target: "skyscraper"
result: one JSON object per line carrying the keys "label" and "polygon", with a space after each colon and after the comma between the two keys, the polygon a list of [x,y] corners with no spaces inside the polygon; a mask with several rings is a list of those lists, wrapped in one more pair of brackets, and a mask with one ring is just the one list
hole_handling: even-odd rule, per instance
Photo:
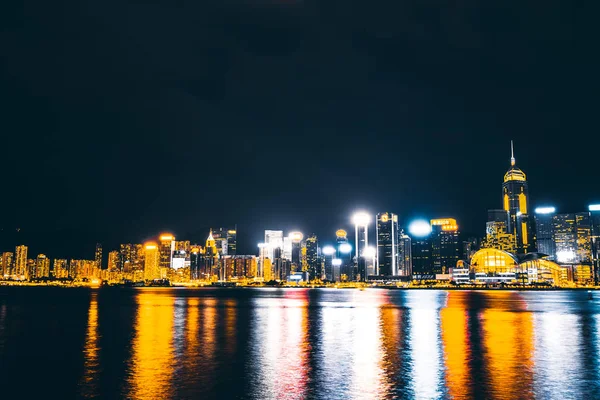
{"label": "skyscraper", "polygon": [[219,255],[228,255],[228,243],[227,236],[228,238],[227,230],[221,227],[214,229],[216,228],[211,229],[213,240],[214,238],[216,248]]}
{"label": "skyscraper", "polygon": [[301,254],[303,234],[300,232],[290,232],[289,236],[292,245],[291,254],[292,272],[297,272],[301,271]]}
{"label": "skyscraper", "polygon": [[28,247],[24,245],[20,245],[16,247],[15,254],[15,270],[14,275],[16,275],[18,279],[27,279],[26,274],[28,273],[27,268],[27,257]]}
{"label": "skyscraper", "polygon": [[47,256],[43,254],[39,254],[36,259],[36,277],[41,278],[45,278],[49,277],[50,271],[50,260]]}
{"label": "skyscraper", "polygon": [[553,225],[556,260],[559,263],[563,263],[568,264],[577,262],[577,231],[576,218],[574,213],[565,213],[561,214],[557,214],[553,216]]}
{"label": "skyscraper", "polygon": [[237,227],[234,228],[227,231],[227,243],[228,255],[236,255],[237,251]]}
{"label": "skyscraper", "polygon": [[368,246],[368,227],[370,220],[370,216],[365,213],[361,212],[353,215],[353,221],[355,228],[355,256],[359,281],[366,281],[368,275],[366,254],[364,254]]}
{"label": "skyscraper", "polygon": [[508,232],[509,226],[509,211],[493,209],[495,210],[488,210],[488,221],[486,224],[486,237],[481,246],[484,248],[492,248],[502,250],[511,253],[516,253],[516,235]]}
{"label": "skyscraper", "polygon": [[322,277],[321,264],[319,254],[318,240],[317,235],[313,234],[308,236],[306,240],[306,260],[308,268],[309,276],[310,280],[316,279],[320,279]]}
{"label": "skyscraper", "polygon": [[6,277],[10,276],[12,274],[14,253],[10,252],[5,252],[1,254],[0,272],[1,274]]}
{"label": "skyscraper", "polygon": [[430,223],[432,227],[431,240],[431,254],[433,273],[438,274],[448,274],[450,268],[455,268],[460,256],[459,239],[458,225],[455,219],[451,218],[445,218],[441,219],[432,219]]}
{"label": "skyscraper", "polygon": [[108,270],[111,272],[115,272],[119,270],[119,252],[117,251],[110,251],[108,255]]}
{"label": "skyscraper", "polygon": [[377,270],[376,274],[382,276],[394,276],[398,275],[399,254],[398,247],[399,232],[398,227],[398,218],[396,214],[386,212],[377,214],[376,219],[376,229],[377,251],[376,259],[377,265]]}
{"label": "skyscraper", "polygon": [[399,259],[398,274],[402,276],[411,276],[413,268],[412,267],[412,249],[411,238],[407,235],[402,232],[399,235],[399,252]]}
{"label": "skyscraper", "polygon": [[283,231],[275,230],[265,230],[265,238],[264,242],[266,250],[265,252],[265,256],[272,260],[274,259],[274,252],[276,248],[283,248],[284,244],[283,239]]}
{"label": "skyscraper", "polygon": [[354,264],[352,258],[352,246],[347,237],[347,232],[341,228],[336,231],[336,256],[333,258],[340,260],[339,265],[333,265],[333,280],[338,281],[338,280],[345,281],[353,281],[355,278]]}
{"label": "skyscraper", "polygon": [[590,234],[590,239],[592,258],[593,271],[594,283],[597,285],[599,281],[600,269],[600,204],[593,204],[588,207],[590,218],[591,229]]}
{"label": "skyscraper", "polygon": [[166,278],[170,269],[171,269],[172,259],[175,243],[175,237],[171,234],[166,233],[160,235],[159,239],[159,251],[160,259],[159,263],[160,273],[160,277]]}
{"label": "skyscraper", "polygon": [[52,274],[54,278],[68,278],[69,275],[68,264],[66,259],[54,259],[53,261],[53,265]]}
{"label": "skyscraper", "polygon": [[159,246],[155,243],[149,242],[144,246],[145,250],[144,259],[145,260],[144,267],[144,279],[148,281],[161,278],[160,268],[161,256]]}
{"label": "skyscraper", "polygon": [[96,266],[98,269],[102,269],[102,246],[100,243],[96,243],[95,254],[95,258]]}
{"label": "skyscraper", "polygon": [[534,216],[535,220],[536,234],[538,252],[548,255],[550,260],[555,260],[556,252],[554,238],[554,228],[553,219],[556,209],[553,207],[536,207]]}
{"label": "skyscraper", "polygon": [[520,169],[515,166],[515,161],[512,142],[511,140],[511,166],[504,176],[504,181],[502,186],[503,198],[503,209],[508,212],[509,216],[508,227],[507,232],[515,235],[516,243],[516,252],[520,254],[531,252],[536,250],[535,236],[529,216],[529,202],[528,185],[526,180],[526,176]]}

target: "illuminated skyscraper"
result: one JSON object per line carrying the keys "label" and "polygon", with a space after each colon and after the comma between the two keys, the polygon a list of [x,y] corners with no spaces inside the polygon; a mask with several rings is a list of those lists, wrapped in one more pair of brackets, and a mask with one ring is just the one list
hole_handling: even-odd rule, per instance
{"label": "illuminated skyscraper", "polygon": [[144,270],[144,257],[145,251],[144,247],[140,244],[133,244],[129,243],[120,245],[118,265],[118,270],[125,273],[131,273],[135,271],[140,272]]}
{"label": "illuminated skyscraper", "polygon": [[52,273],[53,277],[58,278],[68,278],[69,274],[68,268],[68,264],[66,259],[54,259],[53,262]]}
{"label": "illuminated skyscraper", "polygon": [[597,285],[599,281],[600,269],[600,204],[593,204],[588,207],[590,218],[591,229],[590,232],[590,240],[592,259],[593,271],[594,283]]}
{"label": "illuminated skyscraper", "polygon": [[355,227],[355,256],[359,281],[366,281],[368,275],[367,264],[367,260],[364,253],[368,246],[368,225],[370,221],[370,216],[365,213],[361,212],[354,215],[353,220]]}
{"label": "illuminated skyscraper", "polygon": [[219,255],[215,240],[213,237],[211,230],[206,241],[204,257],[203,275],[203,279],[207,279],[210,280],[214,278],[219,276]]}
{"label": "illuminated skyscraper", "polygon": [[548,260],[555,260],[556,252],[554,238],[554,226],[553,219],[555,211],[556,211],[554,207],[536,207],[534,216],[535,220],[536,234],[538,252],[549,255]]}
{"label": "illuminated skyscraper", "polygon": [[509,215],[508,211],[495,209],[497,210],[488,210],[488,221],[486,224],[486,237],[481,246],[484,248],[492,248],[502,250],[511,253],[516,253],[516,235],[508,232],[509,222]]}
{"label": "illuminated skyscraper", "polygon": [[432,248],[432,239],[430,235],[424,236],[411,238],[412,268],[413,275],[423,276],[421,275],[431,275],[435,274],[433,267],[431,252]]}
{"label": "illuminated skyscraper", "polygon": [[577,258],[578,262],[586,264],[590,264],[592,261],[591,232],[591,220],[589,212],[581,212],[575,214],[576,223],[577,229]]}
{"label": "illuminated skyscraper", "polygon": [[117,251],[110,251],[108,255],[108,270],[112,272],[115,272],[119,270],[119,252]]}
{"label": "illuminated skyscraper", "polygon": [[45,278],[49,277],[50,271],[50,261],[47,256],[43,254],[39,254],[36,259],[36,277],[41,278]]}
{"label": "illuminated skyscraper", "polygon": [[502,186],[503,196],[503,209],[508,212],[509,216],[507,232],[515,235],[517,253],[521,254],[531,252],[536,250],[535,236],[529,216],[529,201],[528,186],[525,175],[520,169],[515,166],[515,161],[512,143],[511,140],[511,168],[506,172]]}
{"label": "illuminated skyscraper", "polygon": [[95,254],[95,260],[97,269],[102,269],[102,257],[103,255],[102,250],[102,246],[100,243],[96,243]]}
{"label": "illuminated skyscraper", "polygon": [[556,260],[559,263],[577,263],[577,228],[576,215],[573,213],[565,213],[561,214],[557,214],[553,216],[553,226]]}
{"label": "illuminated skyscraper", "polygon": [[221,227],[214,229],[216,228],[211,229],[213,240],[214,238],[216,248],[219,255],[228,255],[228,249],[227,230]]}
{"label": "illuminated skyscraper", "polygon": [[402,276],[412,276],[412,245],[410,236],[400,232],[399,237],[399,261],[398,274]]}
{"label": "illuminated skyscraper", "polygon": [[161,257],[159,246],[155,243],[146,243],[145,247],[144,260],[144,280],[150,281],[161,277],[160,267]]}
{"label": "illuminated skyscraper", "polygon": [[15,255],[15,270],[14,275],[16,275],[18,279],[27,279],[26,274],[28,273],[27,268],[27,257],[28,247],[24,245],[16,246]]}
{"label": "illuminated skyscraper", "polygon": [[162,278],[166,278],[168,273],[171,268],[173,252],[175,248],[175,237],[171,234],[166,233],[160,235],[159,240],[159,250],[160,260],[159,264],[160,272]]}
{"label": "illuminated skyscraper", "polygon": [[309,277],[310,280],[316,279],[320,279],[322,277],[321,264],[319,254],[318,237],[314,234],[313,234],[306,238],[306,262],[308,267]]}
{"label": "illuminated skyscraper", "polygon": [[458,225],[455,219],[451,218],[445,218],[441,219],[432,219],[430,223],[432,227],[431,240],[431,256],[433,271],[436,274],[448,274],[450,268],[455,268],[460,256],[459,239]]}
{"label": "illuminated skyscraper", "polygon": [[274,259],[274,252],[277,247],[283,249],[284,245],[283,236],[283,231],[271,230],[265,230],[265,238],[264,242],[266,250],[265,252],[265,256],[272,260]]}
{"label": "illuminated skyscraper", "polygon": [[376,255],[377,266],[377,270],[376,274],[382,276],[394,276],[398,275],[399,254],[398,247],[399,230],[398,227],[398,218],[396,214],[385,212],[376,215],[376,221],[377,257]]}
{"label": "illuminated skyscraper", "polygon": [[292,273],[301,271],[301,254],[303,234],[300,232],[290,232],[289,236],[292,246],[291,253]]}
{"label": "illuminated skyscraper", "polygon": [[228,230],[227,233],[227,243],[228,255],[236,255],[237,251],[237,226],[236,228]]}
{"label": "illuminated skyscraper", "polygon": [[0,267],[0,272],[3,276],[7,277],[11,275],[13,271],[13,262],[14,254],[11,252],[5,252],[1,254]]}
{"label": "illuminated skyscraper", "polygon": [[336,256],[333,258],[340,260],[339,265],[333,265],[333,280],[338,281],[353,281],[355,278],[354,264],[352,258],[352,253],[353,249],[347,237],[347,232],[342,229],[336,230]]}

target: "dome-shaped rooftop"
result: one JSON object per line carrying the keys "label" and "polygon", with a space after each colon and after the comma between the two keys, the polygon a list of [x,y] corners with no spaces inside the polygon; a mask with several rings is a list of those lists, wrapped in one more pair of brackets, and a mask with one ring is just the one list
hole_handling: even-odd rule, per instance
{"label": "dome-shaped rooftop", "polygon": [[519,168],[512,166],[506,173],[504,177],[504,182],[511,181],[526,181],[526,175]]}

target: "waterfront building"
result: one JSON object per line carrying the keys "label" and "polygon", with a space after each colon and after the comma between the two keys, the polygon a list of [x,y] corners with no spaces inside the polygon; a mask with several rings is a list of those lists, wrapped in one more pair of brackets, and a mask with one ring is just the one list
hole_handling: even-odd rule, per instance
{"label": "waterfront building", "polygon": [[160,278],[167,278],[168,272],[172,267],[172,258],[175,247],[175,238],[172,234],[166,233],[162,233],[159,238],[159,260]]}
{"label": "waterfront building", "polygon": [[237,253],[237,227],[234,228],[227,231],[227,254],[230,255],[236,255]]}
{"label": "waterfront building", "polygon": [[369,274],[368,268],[368,254],[365,254],[365,251],[368,247],[368,226],[370,222],[370,216],[363,212],[361,212],[354,215],[353,220],[355,231],[355,245],[354,252],[355,256],[357,273],[357,279],[361,281],[366,281]]}
{"label": "waterfront building", "polygon": [[516,236],[508,231],[509,227],[509,211],[493,209],[495,210],[488,210],[488,221],[486,224],[486,236],[481,244],[481,248],[492,248],[502,250],[511,253],[515,253],[517,248]]}
{"label": "waterfront building", "polygon": [[593,204],[588,207],[589,212],[590,216],[590,223],[591,227],[590,232],[590,243],[592,259],[593,271],[593,280],[596,285],[599,283],[600,267],[600,204]]}
{"label": "waterfront building", "polygon": [[217,251],[220,256],[228,255],[228,249],[227,230],[221,227],[219,228],[212,228],[211,230]]}
{"label": "waterfront building", "polygon": [[306,254],[306,259],[307,267],[309,274],[309,279],[312,280],[317,279],[321,279],[322,275],[321,264],[319,254],[319,247],[317,235],[313,234],[306,238],[305,244]]}
{"label": "waterfront building", "polygon": [[49,258],[45,255],[43,254],[39,254],[36,259],[35,266],[35,277],[40,278],[48,278],[50,275],[50,262]]}
{"label": "waterfront building", "polygon": [[1,273],[3,277],[8,277],[12,275],[13,269],[13,265],[14,253],[10,252],[5,252],[1,254],[0,265],[0,273]]}
{"label": "waterfront building", "polygon": [[511,143],[511,166],[504,176],[504,181],[502,185],[503,201],[503,209],[508,212],[508,220],[507,233],[515,235],[516,250],[518,254],[524,254],[530,252],[536,251],[536,245],[535,236],[529,214],[529,201],[528,185],[525,174],[515,165],[515,161],[512,140]]}
{"label": "waterfront building", "polygon": [[396,214],[385,212],[376,215],[376,237],[377,245],[376,262],[377,266],[376,271],[376,275],[383,276],[394,276],[398,275],[399,256],[399,250],[398,241],[399,237],[398,218]]}
{"label": "waterfront building", "polygon": [[110,251],[108,255],[108,270],[112,272],[115,272],[119,270],[119,252],[117,251]]}
{"label": "waterfront building", "polygon": [[53,277],[59,279],[64,278],[68,278],[69,274],[68,265],[68,263],[66,259],[54,259],[53,262],[52,273]]}
{"label": "waterfront building", "polygon": [[14,274],[17,279],[27,279],[26,274],[28,273],[27,266],[27,257],[28,247],[24,245],[18,245],[15,250]]}
{"label": "waterfront building", "polygon": [[95,260],[97,269],[102,269],[102,260],[103,256],[102,247],[101,243],[96,243],[95,252]]}
{"label": "waterfront building", "polygon": [[144,278],[146,281],[150,281],[161,278],[161,250],[157,244],[153,242],[145,243],[144,264]]}
{"label": "waterfront building", "polygon": [[401,276],[411,276],[413,272],[412,263],[412,248],[411,237],[407,235],[400,231],[399,238],[399,261],[398,274]]}
{"label": "waterfront building", "polygon": [[136,272],[143,272],[144,268],[144,258],[145,250],[143,244],[133,244],[129,243],[127,244],[121,244],[120,246],[118,263],[117,268],[120,271],[126,274],[132,274]]}
{"label": "waterfront building", "polygon": [[[272,260],[274,260],[274,253],[275,249],[279,248],[283,249],[284,246],[283,231],[277,230],[265,230],[265,238],[264,242],[266,249],[265,257],[267,257]],[[290,250],[291,253],[291,247]]]}
{"label": "waterfront building", "polygon": [[539,207],[535,209],[535,216],[534,214],[535,221],[537,244],[538,250],[540,253],[547,254],[549,260],[556,260],[556,253],[554,237],[554,226],[553,219],[556,210],[555,207]]}
{"label": "waterfront building", "polygon": [[412,269],[412,273],[418,280],[425,276],[434,280],[435,274],[433,267],[432,256],[431,252],[432,248],[432,239],[430,235],[422,237],[417,237],[411,238]]}
{"label": "waterfront building", "polygon": [[289,236],[292,245],[291,252],[291,257],[292,273],[301,271],[301,254],[303,234],[300,232],[290,232]]}
{"label": "waterfront building", "polygon": [[459,234],[457,222],[454,218],[444,218],[440,219],[433,219],[429,222],[432,228],[431,237],[431,257],[432,273],[437,274],[448,274],[450,269],[455,267],[460,256],[459,241]]}
{"label": "waterfront building", "polygon": [[355,280],[356,273],[352,257],[352,253],[353,249],[347,237],[347,232],[341,228],[336,231],[336,240],[335,257],[332,257],[340,260],[340,264],[333,266],[332,273],[332,280],[337,281],[351,281]]}

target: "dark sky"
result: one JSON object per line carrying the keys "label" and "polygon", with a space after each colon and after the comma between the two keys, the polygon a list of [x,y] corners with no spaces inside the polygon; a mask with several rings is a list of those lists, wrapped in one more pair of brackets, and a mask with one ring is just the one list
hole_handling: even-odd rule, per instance
{"label": "dark sky", "polygon": [[509,141],[514,138],[517,163],[528,175],[533,204],[552,203],[562,211],[579,211],[600,198],[598,187],[598,37],[595,14],[581,2],[561,1],[418,0],[410,1],[139,0],[63,1],[31,0],[0,5],[0,110],[2,197],[0,224],[4,231],[2,249],[13,247],[15,239],[29,243],[33,253],[43,252],[53,257],[91,257],[96,239],[110,247],[120,242],[145,240],[166,229],[180,237],[203,242],[209,226],[238,226],[242,250],[254,252],[264,229],[315,231],[325,239],[340,227],[349,227],[351,213],[357,209],[398,212],[403,222],[420,215],[426,217],[456,216],[463,231],[483,235],[487,208],[499,208],[502,177],[509,164]]}

